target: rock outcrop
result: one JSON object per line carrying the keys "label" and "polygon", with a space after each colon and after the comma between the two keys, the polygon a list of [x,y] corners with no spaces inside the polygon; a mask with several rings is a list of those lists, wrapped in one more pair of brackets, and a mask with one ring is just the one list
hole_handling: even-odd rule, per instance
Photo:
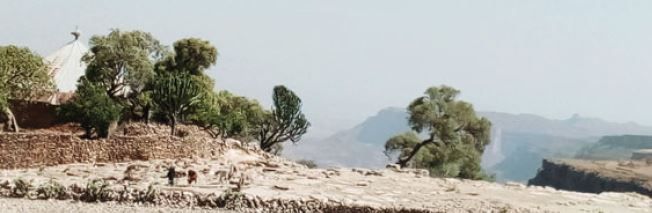
{"label": "rock outcrop", "polygon": [[533,179],[529,180],[528,185],[543,186],[549,186],[557,189],[591,193],[614,192],[634,192],[652,197],[652,177],[649,175],[652,168],[647,162],[637,161],[618,162],[614,161],[593,161],[571,160],[543,160],[542,166],[538,173]]}

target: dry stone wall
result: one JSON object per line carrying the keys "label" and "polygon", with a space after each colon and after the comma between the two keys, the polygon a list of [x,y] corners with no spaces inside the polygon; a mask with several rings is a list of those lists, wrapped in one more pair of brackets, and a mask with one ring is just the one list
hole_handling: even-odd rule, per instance
{"label": "dry stone wall", "polygon": [[225,145],[219,141],[208,138],[184,138],[168,136],[154,135],[126,136],[115,136],[109,139],[91,140],[82,139],[75,135],[67,134],[33,133],[2,133],[0,137],[0,169],[11,169],[35,167],[74,163],[117,162],[123,162],[133,160],[140,160],[172,158],[209,157],[223,151]]}

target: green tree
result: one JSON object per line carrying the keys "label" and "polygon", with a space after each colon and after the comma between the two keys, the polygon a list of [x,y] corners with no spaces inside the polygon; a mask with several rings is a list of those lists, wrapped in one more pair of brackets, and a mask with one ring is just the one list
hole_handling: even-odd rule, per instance
{"label": "green tree", "polygon": [[408,121],[412,131],[397,135],[389,139],[385,145],[385,150],[388,155],[395,152],[399,152],[397,164],[403,167],[410,165],[419,168],[429,168],[432,174],[453,177],[479,179],[485,177],[480,168],[480,157],[485,147],[490,141],[490,130],[491,124],[487,119],[477,116],[473,106],[467,102],[456,100],[459,91],[451,87],[441,86],[427,89],[424,96],[415,99],[408,107],[409,116]]}
{"label": "green tree", "polygon": [[85,137],[91,138],[95,132],[98,137],[109,138],[109,130],[110,126],[119,120],[122,109],[121,105],[117,103],[108,96],[104,87],[96,83],[91,82],[82,76],[79,82],[75,95],[71,101],[61,106],[58,110],[58,114],[61,119],[66,121],[79,123],[81,127],[85,130]]}
{"label": "green tree", "polygon": [[200,86],[192,80],[192,75],[175,73],[173,74],[159,74],[152,84],[152,98],[153,102],[161,113],[165,115],[171,127],[171,134],[176,135],[176,126],[179,120],[183,115],[187,115],[190,111],[190,109],[200,101],[201,95]]}
{"label": "green tree", "polygon": [[265,112],[257,101],[248,99],[244,97],[234,95],[225,90],[218,93],[212,92],[209,97],[202,98],[202,100],[198,105],[196,112],[192,115],[191,120],[195,123],[209,131],[215,136],[228,137],[236,137],[247,140],[251,135],[254,125],[259,122]]}
{"label": "green tree", "polygon": [[38,98],[44,97],[54,91],[54,85],[48,73],[46,65],[41,57],[27,48],[10,45],[8,46],[0,46],[0,107],[2,113],[8,118],[9,124],[14,131],[19,131],[19,127],[8,103],[8,99],[24,100],[29,101]]}
{"label": "green tree", "polygon": [[296,144],[300,140],[302,135],[306,133],[310,124],[301,110],[302,103],[300,98],[292,91],[282,85],[273,87],[273,98],[274,106],[271,111],[263,114],[262,118],[256,126],[255,138],[259,141],[261,149],[268,152],[279,153],[283,142],[290,141]]}
{"label": "green tree", "polygon": [[136,112],[140,110],[147,109],[151,103],[147,102],[151,99],[146,94],[142,94],[148,84],[154,76],[154,64],[168,54],[158,40],[153,37],[150,33],[139,31],[130,31],[124,32],[114,28],[108,35],[94,36],[90,38],[90,52],[81,59],[87,64],[86,74],[86,78],[90,81],[103,87],[108,95],[115,100],[127,107],[132,116],[139,113],[144,117],[145,112]]}
{"label": "green tree", "polygon": [[200,75],[208,68],[216,63],[218,53],[217,48],[211,45],[209,41],[196,38],[186,38],[177,41],[173,44],[174,54],[170,55],[164,60],[156,64],[158,70],[162,70],[180,72],[188,73],[192,75]]}
{"label": "green tree", "polygon": [[[161,76],[170,75],[189,75],[192,83],[197,86],[200,96],[198,102],[200,103],[209,101],[211,100],[201,100],[213,97],[214,81],[203,72],[216,63],[217,57],[217,48],[211,45],[208,41],[196,38],[186,38],[176,41],[173,45],[174,51],[167,55],[164,60],[159,61],[155,66],[156,73]],[[201,104],[196,104],[190,106],[178,119],[182,121],[187,121],[186,116],[191,116],[200,110]]]}

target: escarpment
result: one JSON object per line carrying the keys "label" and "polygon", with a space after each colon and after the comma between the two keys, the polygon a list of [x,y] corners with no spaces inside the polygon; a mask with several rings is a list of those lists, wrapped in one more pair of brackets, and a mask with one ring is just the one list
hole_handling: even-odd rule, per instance
{"label": "escarpment", "polygon": [[634,192],[652,197],[652,166],[644,161],[596,161],[574,160],[543,160],[542,166],[538,173],[533,179],[529,180],[528,185],[543,186],[549,186],[557,189],[591,193],[614,192]]}

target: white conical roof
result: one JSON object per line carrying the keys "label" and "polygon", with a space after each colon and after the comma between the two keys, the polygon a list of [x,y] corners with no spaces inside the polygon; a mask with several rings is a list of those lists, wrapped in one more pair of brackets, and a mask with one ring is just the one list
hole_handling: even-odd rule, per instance
{"label": "white conical roof", "polygon": [[78,30],[72,33],[76,38],[45,58],[50,67],[49,73],[52,77],[60,93],[61,92],[70,92],[75,90],[78,79],[85,74],[86,64],[81,61],[81,58],[88,52],[88,48],[78,39],[80,34]]}

